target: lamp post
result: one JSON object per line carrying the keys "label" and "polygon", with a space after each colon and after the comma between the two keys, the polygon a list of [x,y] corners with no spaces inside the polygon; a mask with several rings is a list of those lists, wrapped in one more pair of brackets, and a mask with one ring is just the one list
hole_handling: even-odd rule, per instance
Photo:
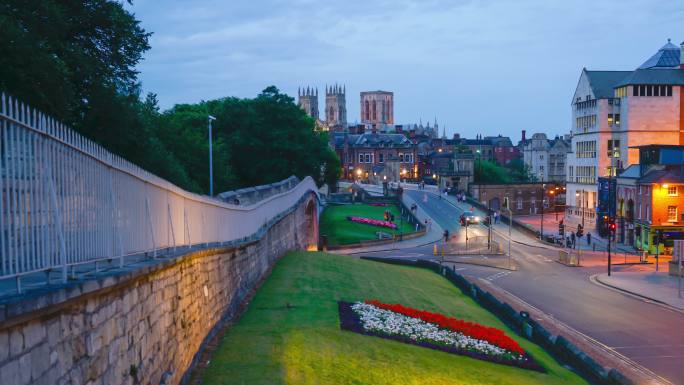
{"label": "lamp post", "polygon": [[545,191],[545,187],[543,173],[542,171],[541,176],[541,213],[540,234],[540,240],[544,242],[544,207]]}
{"label": "lamp post", "polygon": [[208,123],[209,157],[209,195],[213,197],[213,158],[212,137],[212,121],[217,119],[209,114],[208,116]]}
{"label": "lamp post", "polygon": [[582,214],[582,227],[584,227],[585,223],[585,212],[586,200],[584,194],[585,191],[583,190],[579,190],[581,191],[575,193],[576,197],[580,197],[581,195],[581,202],[580,206]]}

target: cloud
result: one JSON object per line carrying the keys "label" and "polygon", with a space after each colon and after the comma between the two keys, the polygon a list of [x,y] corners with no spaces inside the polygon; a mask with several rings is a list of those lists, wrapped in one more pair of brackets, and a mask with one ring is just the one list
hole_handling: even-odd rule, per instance
{"label": "cloud", "polygon": [[612,0],[549,1],[517,0],[474,1],[404,0],[372,0],[328,1],[299,0],[167,1],[137,0],[130,8],[153,35],[150,50],[140,67],[144,90],[157,92],[164,109],[181,102],[191,102],[226,96],[252,97],[272,83],[293,96],[300,85],[323,86],[335,82],[347,84],[348,121],[358,120],[358,92],[370,89],[387,89],[395,92],[395,121],[408,122],[437,118],[448,123],[449,132],[519,135],[520,129],[558,134],[567,132],[571,126],[569,100],[582,67],[601,69],[633,69],[659,48],[671,36],[676,43],[684,39],[681,23],[684,8],[678,1]]}

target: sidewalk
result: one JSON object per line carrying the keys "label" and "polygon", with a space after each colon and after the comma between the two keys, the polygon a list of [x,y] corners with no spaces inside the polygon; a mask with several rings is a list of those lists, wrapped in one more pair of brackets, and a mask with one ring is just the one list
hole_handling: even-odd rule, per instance
{"label": "sidewalk", "polygon": [[[671,276],[666,272],[616,272],[609,276],[605,273],[593,276],[598,283],[644,298],[657,302],[663,303],[670,306],[684,311],[684,298],[678,298],[678,281],[677,277]],[[684,297],[684,288],[682,294]]]}

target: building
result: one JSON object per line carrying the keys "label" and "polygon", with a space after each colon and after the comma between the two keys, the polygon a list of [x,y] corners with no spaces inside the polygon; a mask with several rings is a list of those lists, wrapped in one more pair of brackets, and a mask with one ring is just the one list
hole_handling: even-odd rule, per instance
{"label": "building", "polygon": [[400,179],[405,180],[417,180],[419,176],[417,160],[417,147],[402,133],[382,133],[374,131],[353,134],[342,132],[331,132],[334,146],[343,166],[341,178],[351,180],[369,180],[373,174],[382,174],[387,161],[391,159],[398,159],[400,170]]}
{"label": "building", "polygon": [[570,151],[570,143],[565,139],[557,136],[551,140],[547,139],[546,133],[536,133],[528,140],[522,144],[523,160],[531,175],[540,180],[561,183],[565,183],[565,169],[567,156]]}
{"label": "building", "polygon": [[[544,195],[542,183],[533,183],[493,184],[470,184],[469,189],[470,195],[479,202],[493,210],[500,211],[505,215],[504,200],[508,199],[510,208],[514,216],[519,215],[527,215],[541,213],[540,209],[542,205],[541,198]],[[546,210],[549,206],[549,200],[545,195],[543,204]]]}
{"label": "building", "polygon": [[616,237],[616,242],[631,246],[635,245],[635,213],[637,189],[637,181],[641,175],[639,163],[627,167],[616,179],[617,206]]}
{"label": "building", "polygon": [[494,146],[491,139],[483,139],[481,135],[477,134],[476,139],[460,139],[459,144],[460,146],[464,146],[470,149],[477,160],[481,160],[494,161]]}
{"label": "building", "polygon": [[[684,216],[682,212],[684,208],[684,146],[672,145],[646,145],[633,148],[639,152],[640,165],[637,179],[630,175],[626,175],[630,169],[626,170],[618,177],[619,182],[627,177],[632,177],[634,186],[633,195],[634,204],[630,205],[629,199],[623,217],[632,218],[634,236],[631,245],[641,250],[646,250],[653,255],[656,251],[656,244],[654,240],[657,232],[663,233],[663,242],[659,248],[659,252],[670,254],[674,239],[684,239]],[[618,208],[621,201],[625,198],[618,187]]]}
{"label": "building", "polygon": [[498,164],[503,165],[507,165],[512,161],[521,157],[521,153],[518,147],[514,146],[510,138],[499,135],[495,137],[489,136],[484,138],[485,140],[489,140],[492,142],[493,150],[493,155],[494,159]]}
{"label": "building", "polygon": [[596,219],[595,224],[601,226],[603,214],[595,215],[598,208],[598,177],[616,176],[619,171],[639,162],[639,155],[636,146],[647,144],[684,144],[684,57],[681,53],[684,45],[677,47],[669,42],[634,71],[591,71],[583,68],[572,102],[572,136],[571,151],[567,160],[567,170],[566,221],[577,222],[582,216]]}
{"label": "building", "polygon": [[298,89],[298,104],[305,112],[316,120],[320,119],[318,104],[318,89],[307,87]]}
{"label": "building", "polygon": [[394,125],[394,119],[393,115],[394,111],[393,100],[393,93],[386,91],[367,91],[360,93],[360,100],[361,122],[370,127],[374,127],[381,131],[386,131],[388,126]]}
{"label": "building", "polygon": [[346,95],[346,87],[336,85],[329,87],[326,84],[326,124],[331,131],[344,131],[347,127]]}

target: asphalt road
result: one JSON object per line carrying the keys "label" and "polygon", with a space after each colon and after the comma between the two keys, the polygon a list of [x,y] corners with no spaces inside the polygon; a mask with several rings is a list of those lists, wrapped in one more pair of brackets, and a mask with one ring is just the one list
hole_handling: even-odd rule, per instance
{"label": "asphalt road", "polygon": [[[592,283],[588,278],[592,275],[604,271],[605,267],[591,267],[571,268],[555,262],[557,251],[512,242],[511,248],[514,264],[518,267],[515,272],[483,266],[459,264],[460,272],[472,276],[486,279],[524,300],[528,303],[562,322],[587,335],[676,384],[684,384],[684,314]],[[434,221],[454,234],[457,242],[465,240],[464,231],[458,223],[461,211],[470,209],[470,205],[460,204],[456,207],[434,195],[418,191],[406,191]],[[432,246],[371,254],[375,256],[416,257],[432,257]],[[486,229],[475,226],[468,229],[469,236],[486,235]],[[494,239],[500,242],[506,250],[507,241],[495,234]],[[475,256],[469,258],[485,258]]]}

